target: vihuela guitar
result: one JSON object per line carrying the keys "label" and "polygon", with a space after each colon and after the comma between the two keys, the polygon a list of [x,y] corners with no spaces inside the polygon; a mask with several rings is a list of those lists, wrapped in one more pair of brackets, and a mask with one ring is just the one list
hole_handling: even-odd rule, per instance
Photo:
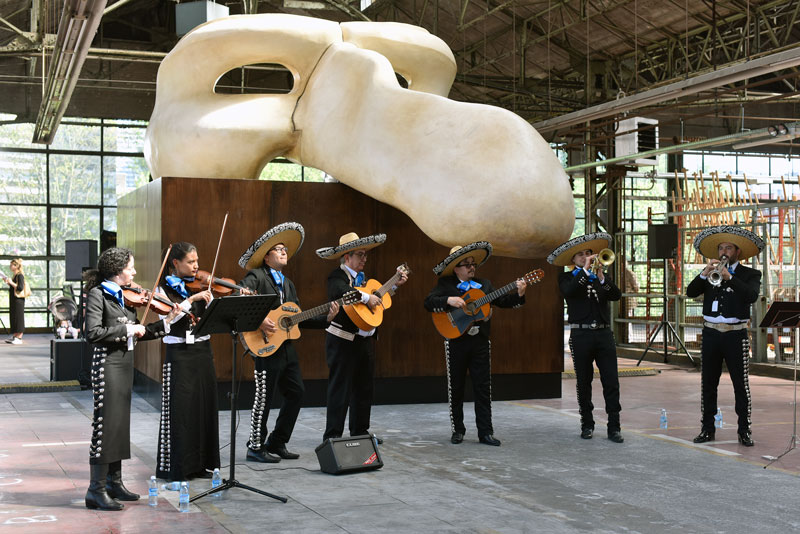
{"label": "vihuela guitar", "polygon": [[383,322],[383,310],[391,307],[392,303],[390,291],[396,284],[403,274],[410,275],[411,271],[407,264],[403,263],[402,265],[398,266],[396,272],[387,282],[382,285],[377,280],[373,279],[368,280],[364,286],[357,288],[365,293],[374,294],[381,298],[382,304],[372,309],[368,306],[359,300],[358,303],[345,306],[345,311],[347,315],[358,328],[367,331],[377,327]]}
{"label": "vihuela guitar", "polygon": [[[431,313],[434,325],[440,334],[449,339],[457,338],[465,333],[474,322],[487,319],[491,312],[491,302],[500,297],[516,289],[516,280],[486,295],[479,289],[474,288],[469,290],[460,297],[466,302],[466,308],[455,308],[449,311]],[[526,274],[521,278],[531,285],[540,281],[545,273],[539,268]]]}
{"label": "vihuela guitar", "polygon": [[241,333],[242,342],[256,357],[269,357],[287,340],[296,339],[301,336],[299,323],[322,314],[327,314],[332,303],[336,302],[342,307],[360,301],[361,295],[356,289],[345,294],[341,298],[302,312],[298,305],[292,302],[286,302],[279,307],[270,311],[267,316],[276,324],[277,331],[268,336],[260,329],[250,332]]}

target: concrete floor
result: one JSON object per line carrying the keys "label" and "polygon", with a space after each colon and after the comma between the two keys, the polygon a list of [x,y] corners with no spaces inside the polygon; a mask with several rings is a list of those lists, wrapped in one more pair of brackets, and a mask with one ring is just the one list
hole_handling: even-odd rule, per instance
{"label": "concrete floor", "polygon": [[[0,394],[0,532],[192,532],[460,532],[543,532],[547,533],[608,532],[786,532],[800,529],[795,505],[800,471],[800,451],[793,451],[767,469],[762,455],[778,455],[786,449],[793,431],[793,387],[791,381],[751,375],[755,448],[737,445],[731,383],[723,376],[719,398],[726,423],[711,446],[690,443],[699,428],[699,373],[685,368],[644,362],[662,371],[654,376],[621,376],[624,445],[605,440],[602,397],[597,380],[594,397],[598,427],[593,440],[580,440],[573,379],[563,380],[563,399],[493,402],[495,432],[504,443],[499,449],[477,443],[471,404],[466,407],[468,432],[465,443],[451,446],[446,404],[376,406],[373,411],[373,430],[386,439],[380,450],[386,465],[382,470],[336,477],[321,473],[314,452],[324,428],[324,408],[303,409],[289,449],[301,453],[301,459],[266,465],[243,462],[249,412],[239,411],[236,476],[240,482],[289,498],[286,504],[240,489],[229,490],[219,499],[207,497],[196,502],[188,515],[177,512],[177,492],[164,491],[154,510],[143,501],[127,504],[123,512],[92,512],[82,505],[88,477],[87,454],[92,400],[90,391]],[[147,480],[153,472],[159,413],[135,395],[132,418],[133,459],[124,462],[123,475],[129,488],[144,494]],[[27,336],[25,346],[0,345],[0,383],[45,381],[49,376],[49,336]],[[220,412],[221,445],[228,444],[229,412]],[[669,410],[669,430],[657,427],[661,408]],[[207,488],[209,480],[192,481],[193,495]],[[222,448],[223,465],[229,463],[229,447]],[[620,360],[620,368],[635,366],[635,360]]]}

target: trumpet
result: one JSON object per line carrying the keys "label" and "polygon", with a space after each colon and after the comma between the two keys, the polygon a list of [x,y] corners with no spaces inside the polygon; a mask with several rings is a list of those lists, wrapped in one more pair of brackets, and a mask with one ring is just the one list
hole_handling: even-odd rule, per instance
{"label": "trumpet", "polygon": [[609,248],[606,248],[599,251],[597,255],[594,259],[591,265],[591,270],[595,270],[600,267],[606,267],[610,265],[615,261],[616,257],[614,251]]}
{"label": "trumpet", "polygon": [[716,287],[720,286],[722,282],[722,270],[727,269],[728,265],[728,256],[723,255],[715,268],[708,276],[708,280],[710,284]]}

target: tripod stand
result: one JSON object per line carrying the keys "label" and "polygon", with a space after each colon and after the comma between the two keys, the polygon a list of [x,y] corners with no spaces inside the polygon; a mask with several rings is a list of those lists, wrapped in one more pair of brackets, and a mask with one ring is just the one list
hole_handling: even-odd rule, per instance
{"label": "tripod stand", "polygon": [[693,358],[686,348],[683,342],[675,329],[668,320],[667,312],[668,312],[667,298],[668,278],[668,261],[665,257],[663,271],[664,275],[662,295],[662,318],[658,327],[651,335],[645,350],[637,363],[638,367],[654,344],[659,332],[663,332],[663,343],[664,363],[668,362],[668,333],[671,332],[673,336],[693,364],[696,364]]}
{"label": "tripod stand", "polygon": [[795,346],[793,362],[793,430],[786,450],[778,456],[764,455],[761,457],[769,461],[764,467],[765,469],[797,447],[797,370],[798,362],[797,349],[799,341],[797,328],[800,327],[800,302],[774,302],[759,325],[761,327],[794,328]]}
{"label": "tripod stand", "polygon": [[269,497],[287,503],[287,498],[275,495],[241,483],[235,478],[236,432],[236,363],[238,347],[238,335],[241,327],[244,331],[253,331],[257,329],[269,310],[277,295],[239,296],[225,297],[213,300],[204,313],[195,330],[195,336],[200,336],[212,333],[230,333],[232,341],[232,373],[230,398],[231,402],[230,445],[230,466],[228,479],[224,479],[221,485],[194,496],[189,500],[192,502],[210,494],[231,488],[237,487]]}

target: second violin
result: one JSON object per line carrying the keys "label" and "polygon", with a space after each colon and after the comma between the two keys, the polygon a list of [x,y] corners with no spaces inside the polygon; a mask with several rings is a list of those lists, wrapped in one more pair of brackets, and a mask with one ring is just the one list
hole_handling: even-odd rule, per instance
{"label": "second violin", "polygon": [[[215,275],[210,288],[214,296],[218,297],[231,295],[234,291],[238,291],[242,295],[251,295],[256,293],[248,288],[237,285],[233,279],[216,277]],[[193,281],[184,283],[188,289],[193,292],[203,291],[209,288],[209,283],[211,279],[211,273],[202,270],[198,270]]]}

